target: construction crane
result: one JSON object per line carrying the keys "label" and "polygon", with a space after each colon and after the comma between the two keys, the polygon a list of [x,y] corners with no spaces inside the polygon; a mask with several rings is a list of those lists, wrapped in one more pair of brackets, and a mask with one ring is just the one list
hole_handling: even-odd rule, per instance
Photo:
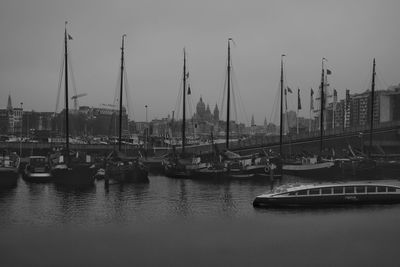
{"label": "construction crane", "polygon": [[79,98],[87,95],[87,93],[83,93],[81,94],[77,94],[72,96],[71,99],[74,100],[74,108],[76,112],[78,109],[78,101],[77,99]]}

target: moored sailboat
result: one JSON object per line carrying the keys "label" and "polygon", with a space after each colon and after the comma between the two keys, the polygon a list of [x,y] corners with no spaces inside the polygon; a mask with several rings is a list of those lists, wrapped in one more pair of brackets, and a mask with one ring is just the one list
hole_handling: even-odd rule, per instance
{"label": "moored sailboat", "polygon": [[350,157],[343,159],[334,159],[340,165],[340,171],[341,175],[345,177],[362,178],[362,179],[374,177],[377,172],[377,162],[371,158],[372,147],[373,133],[374,110],[375,92],[375,81],[376,73],[375,69],[376,65],[375,63],[375,59],[373,59],[373,63],[371,84],[370,107],[370,136],[369,143],[368,156],[361,152],[360,155],[356,155],[351,146],[349,144],[349,151],[351,155]]}
{"label": "moored sailboat", "polygon": [[[279,164],[275,165],[268,159],[267,155],[260,156],[258,153],[249,155],[242,156],[229,150],[230,136],[230,125],[231,121],[230,116],[231,78],[231,56],[230,45],[233,39],[229,37],[228,42],[227,78],[227,90],[226,129],[225,153],[218,152],[220,159],[218,162],[213,156],[213,160],[207,164],[207,168],[200,168],[192,172],[191,177],[196,178],[225,179],[230,180],[235,179],[248,180],[252,180],[256,178],[275,177],[280,174],[276,168]],[[212,144],[212,149],[215,147]]]}
{"label": "moored sailboat", "polygon": [[182,96],[182,125],[181,132],[182,136],[181,147],[180,153],[177,152],[174,145],[172,153],[162,160],[162,163],[164,167],[164,173],[167,177],[176,178],[188,178],[195,170],[201,169],[205,167],[205,165],[200,163],[200,158],[189,154],[185,152],[186,142],[186,98],[187,90],[187,81],[188,75],[186,63],[186,50],[184,49],[183,61]]}
{"label": "moored sailboat", "polygon": [[64,111],[65,115],[65,149],[59,153],[55,155],[54,164],[52,169],[52,173],[55,183],[61,185],[79,186],[92,185],[94,182],[94,177],[95,167],[90,156],[83,153],[74,153],[70,151],[69,144],[69,114],[68,91],[68,40],[73,39],[67,32],[66,24],[65,22],[64,43],[64,64],[65,72],[64,70],[65,78],[65,107]]}
{"label": "moored sailboat", "polygon": [[[338,173],[339,169],[337,164],[333,160],[324,159],[320,156],[314,156],[312,157],[303,157],[294,161],[284,161],[282,168],[282,172],[286,174],[303,177],[310,177],[327,178],[336,177]],[[325,76],[325,70],[324,65],[325,57],[322,60],[322,69],[320,91],[320,151],[322,154],[323,146],[324,116],[323,114],[324,108],[324,98]],[[283,156],[282,144],[283,142],[283,92],[284,88],[283,83],[283,57],[286,55],[281,55],[281,68],[280,91],[281,96],[280,111],[280,152],[282,158]]]}
{"label": "moored sailboat", "polygon": [[106,166],[105,171],[106,179],[111,179],[117,182],[121,183],[134,182],[147,183],[149,182],[148,175],[148,171],[146,167],[141,163],[137,157],[129,157],[121,152],[122,134],[122,125],[123,93],[124,69],[124,41],[126,36],[125,33],[122,37],[121,56],[120,79],[119,102],[119,131],[118,146],[118,150],[111,153],[106,160]]}

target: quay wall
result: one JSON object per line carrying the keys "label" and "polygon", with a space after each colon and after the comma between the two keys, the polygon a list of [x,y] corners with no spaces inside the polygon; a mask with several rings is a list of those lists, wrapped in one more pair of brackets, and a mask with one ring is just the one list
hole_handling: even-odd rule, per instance
{"label": "quay wall", "polygon": [[[326,131],[323,141],[323,147],[331,152],[333,148],[336,153],[348,148],[349,145],[357,150],[367,152],[369,147],[369,131],[367,127],[357,129],[353,132],[342,132],[338,133]],[[379,154],[400,154],[400,123],[389,127],[376,129],[373,134],[373,148],[372,153]],[[265,150],[272,150],[279,153],[279,136],[253,136],[244,140],[232,142],[228,148],[241,154],[246,154],[258,152]],[[300,135],[284,136],[283,141],[283,153],[287,155],[292,154],[297,154],[302,152],[315,153],[319,153],[320,147],[320,141],[318,133]],[[20,154],[21,150],[23,156],[36,155],[45,155],[63,148],[63,144],[59,143],[34,143],[0,142],[0,151],[8,150]],[[76,151],[82,151],[96,154],[100,156],[105,155],[116,149],[118,145],[108,144],[70,144],[70,149]],[[150,148],[146,151],[142,148],[133,145],[123,144],[122,149],[127,155],[136,156],[139,152],[144,156],[163,155],[172,150],[171,147],[156,147]],[[209,143],[204,145],[186,146],[186,152],[203,155],[209,154],[213,149]],[[225,151],[225,143],[215,145],[219,151]],[[180,152],[180,147],[176,147],[176,151]]]}

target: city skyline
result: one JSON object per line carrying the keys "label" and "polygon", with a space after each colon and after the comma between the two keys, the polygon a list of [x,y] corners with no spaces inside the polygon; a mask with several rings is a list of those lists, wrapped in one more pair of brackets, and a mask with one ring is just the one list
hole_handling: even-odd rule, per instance
{"label": "city skyline", "polygon": [[[120,36],[127,33],[126,54],[126,66],[130,88],[132,111],[129,118],[138,121],[145,121],[145,104],[149,107],[149,119],[165,117],[174,110],[182,73],[183,47],[187,49],[189,73],[194,103],[201,97],[213,107],[216,103],[220,108],[225,77],[227,38],[232,37],[235,43],[232,47],[233,66],[237,83],[248,118],[244,122],[248,124],[253,113],[256,124],[261,125],[266,116],[269,122],[279,84],[280,55],[285,53],[285,72],[287,83],[290,87],[301,89],[303,109],[299,116],[308,117],[309,89],[318,89],[322,56],[328,58],[327,67],[333,71],[329,81],[332,88],[338,89],[339,99],[344,99],[346,87],[353,93],[360,93],[369,88],[373,57],[377,59],[378,78],[377,91],[400,82],[397,71],[400,66],[400,56],[396,51],[400,44],[396,27],[398,20],[397,15],[400,5],[397,1],[334,1],[283,1],[252,1],[244,3],[237,1],[134,1],[117,1],[112,3],[101,1],[68,2],[44,0],[14,2],[7,0],[0,4],[0,13],[2,44],[0,48],[0,94],[4,108],[10,92],[15,105],[23,101],[25,110],[55,111],[65,19],[69,21],[68,30],[73,39],[70,43],[71,56],[78,93],[88,93],[80,101],[80,105],[97,106],[101,103],[112,103],[118,75],[120,55]],[[298,99],[294,93],[292,106]]]}

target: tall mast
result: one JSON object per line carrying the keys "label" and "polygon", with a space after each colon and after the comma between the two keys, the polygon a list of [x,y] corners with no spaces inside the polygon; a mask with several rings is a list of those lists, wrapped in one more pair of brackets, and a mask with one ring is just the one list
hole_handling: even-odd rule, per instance
{"label": "tall mast", "polygon": [[123,82],[124,64],[124,39],[126,36],[126,34],[125,33],[122,37],[121,56],[121,64],[120,83],[120,88],[119,107],[119,135],[118,146],[118,150],[121,151],[121,147],[122,131],[122,116],[123,90]]}
{"label": "tall mast", "polygon": [[369,147],[369,151],[368,155],[369,157],[371,156],[372,144],[373,126],[374,105],[374,101],[375,85],[375,78],[376,74],[375,69],[375,57],[373,60],[372,83],[371,86],[371,100],[370,105],[371,105],[370,124],[370,134]]}
{"label": "tall mast", "polygon": [[286,55],[282,54],[281,57],[281,68],[280,87],[280,155],[282,158],[283,154],[282,146],[283,140],[283,89],[283,57]]}
{"label": "tall mast", "polygon": [[186,113],[186,52],[184,47],[184,55],[183,74],[183,105],[182,124],[182,153],[184,153],[185,149],[185,131]]}
{"label": "tall mast", "polygon": [[68,37],[66,25],[67,27],[67,20],[65,23],[64,46],[64,50],[65,54],[64,53],[65,59],[64,58],[65,66],[65,122],[66,148],[66,162],[69,163],[69,118],[68,99],[68,61],[67,42]]}
{"label": "tall mast", "polygon": [[230,84],[231,80],[230,75],[231,68],[230,49],[230,42],[232,39],[233,38],[229,38],[228,41],[228,55],[227,74],[227,112],[226,131],[226,149],[229,149],[229,131],[230,113]]}
{"label": "tall mast", "polygon": [[321,74],[320,97],[320,153],[322,153],[323,147],[323,136],[324,126],[323,124],[324,120],[323,116],[324,104],[324,61],[327,59],[323,58],[322,59],[322,70]]}

